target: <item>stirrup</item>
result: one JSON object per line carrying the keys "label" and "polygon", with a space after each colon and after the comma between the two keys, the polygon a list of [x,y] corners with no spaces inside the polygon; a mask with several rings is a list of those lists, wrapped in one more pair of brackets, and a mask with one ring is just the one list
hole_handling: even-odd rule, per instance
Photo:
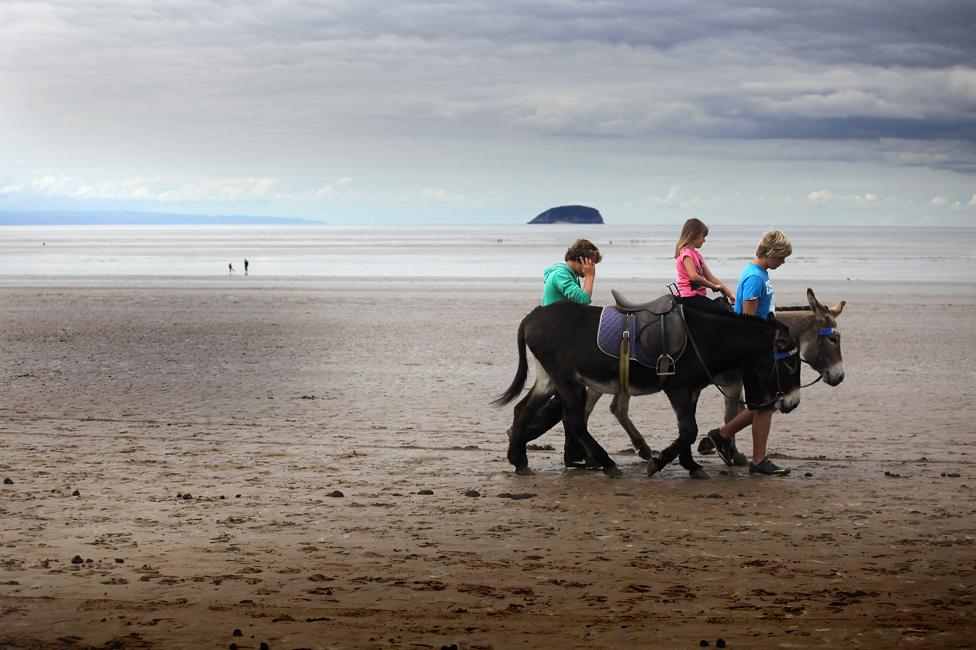
{"label": "stirrup", "polygon": [[657,376],[669,376],[675,374],[675,360],[668,354],[661,354],[658,359],[656,364]]}

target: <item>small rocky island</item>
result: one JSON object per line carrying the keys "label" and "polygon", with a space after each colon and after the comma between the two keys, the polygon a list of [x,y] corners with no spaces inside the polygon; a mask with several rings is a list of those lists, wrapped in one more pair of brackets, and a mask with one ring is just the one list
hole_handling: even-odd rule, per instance
{"label": "small rocky island", "polygon": [[578,205],[571,205],[551,208],[540,214],[529,222],[529,224],[554,224],[558,223],[579,224],[604,224],[603,219],[599,211],[590,207]]}

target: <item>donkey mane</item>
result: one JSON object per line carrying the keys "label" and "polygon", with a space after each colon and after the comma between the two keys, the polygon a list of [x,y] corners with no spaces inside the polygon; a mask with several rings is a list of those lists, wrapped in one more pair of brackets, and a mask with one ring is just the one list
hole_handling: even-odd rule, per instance
{"label": "donkey mane", "polygon": [[791,306],[781,307],[777,306],[775,311],[788,311],[792,312],[801,311],[811,311],[811,308],[808,306]]}

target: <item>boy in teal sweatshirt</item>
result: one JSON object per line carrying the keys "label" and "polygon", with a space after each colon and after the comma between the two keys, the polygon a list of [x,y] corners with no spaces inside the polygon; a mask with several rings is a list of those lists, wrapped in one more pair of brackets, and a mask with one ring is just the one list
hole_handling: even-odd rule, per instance
{"label": "boy in teal sweatshirt", "polygon": [[[545,284],[541,301],[541,305],[545,306],[565,299],[582,304],[590,304],[596,272],[595,266],[603,259],[598,248],[588,240],[580,239],[570,246],[565,255],[565,261],[551,266],[544,271]],[[583,281],[582,288],[580,284],[581,277]]]}
{"label": "boy in teal sweatshirt", "polygon": [[[592,242],[580,238],[567,249],[563,262],[548,267],[544,272],[545,283],[541,303],[542,307],[564,300],[586,305],[591,303],[596,271],[595,266],[603,259],[599,250]],[[562,420],[562,402],[558,393],[550,398],[534,415],[525,428],[529,440],[533,440],[541,436]],[[574,440],[567,440],[564,447],[564,464],[568,467],[585,467],[589,465],[585,450]]]}

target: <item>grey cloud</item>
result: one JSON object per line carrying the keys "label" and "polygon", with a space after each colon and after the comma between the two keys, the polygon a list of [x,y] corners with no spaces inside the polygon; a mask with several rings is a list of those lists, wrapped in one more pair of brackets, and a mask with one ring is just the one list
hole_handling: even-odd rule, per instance
{"label": "grey cloud", "polygon": [[154,130],[180,129],[189,137],[293,134],[300,140],[326,139],[336,133],[465,133],[653,139],[675,135],[730,139],[945,141],[948,159],[933,164],[969,170],[976,127],[976,5],[968,0],[824,2],[663,1],[654,3],[515,0],[474,2],[349,0],[245,2],[65,0],[0,7],[0,89],[27,119],[64,121],[66,128]]}

